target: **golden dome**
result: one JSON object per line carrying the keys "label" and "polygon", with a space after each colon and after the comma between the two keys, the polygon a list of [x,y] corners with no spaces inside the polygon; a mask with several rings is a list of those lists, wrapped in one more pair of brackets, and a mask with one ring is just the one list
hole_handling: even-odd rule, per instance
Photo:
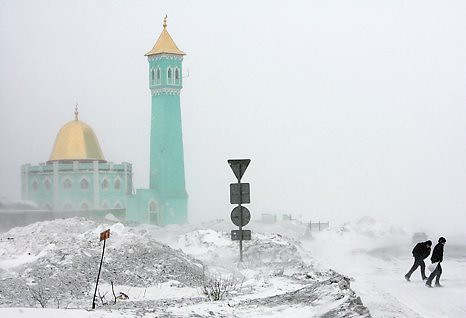
{"label": "golden dome", "polygon": [[77,160],[92,161],[94,160],[105,161],[104,157],[95,134],[91,127],[78,119],[78,113],[76,108],[75,115],[75,120],[66,123],[60,130],[57,135],[55,142],[49,161],[70,161]]}
{"label": "golden dome", "polygon": [[165,16],[163,26],[163,30],[151,51],[144,55],[147,56],[151,56],[153,55],[166,53],[169,54],[186,55],[183,51],[179,50],[177,46],[166,29],[167,24],[166,23],[167,16]]}

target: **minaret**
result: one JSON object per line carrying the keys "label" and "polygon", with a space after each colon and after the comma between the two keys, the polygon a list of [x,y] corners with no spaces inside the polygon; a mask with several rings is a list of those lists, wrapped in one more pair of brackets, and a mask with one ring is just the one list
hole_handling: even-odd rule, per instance
{"label": "minaret", "polygon": [[180,92],[182,88],[182,63],[185,53],[179,50],[167,30],[167,16],[164,17],[163,30],[151,51],[146,54],[149,64],[149,86],[151,93],[151,128],[150,151],[150,189],[155,190],[159,200],[158,205],[161,212],[164,224],[171,223],[183,223],[187,221],[187,193],[185,189],[185,180],[180,98]]}

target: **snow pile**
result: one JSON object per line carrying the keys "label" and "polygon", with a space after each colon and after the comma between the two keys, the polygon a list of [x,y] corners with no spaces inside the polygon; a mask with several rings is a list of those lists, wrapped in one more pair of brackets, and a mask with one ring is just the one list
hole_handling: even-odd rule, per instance
{"label": "snow pile", "polygon": [[269,297],[250,300],[243,303],[244,306],[256,307],[259,306],[268,306],[266,307],[278,306],[284,309],[293,305],[298,305],[307,304],[318,309],[312,312],[312,317],[344,317],[369,316],[367,308],[364,307],[359,297],[355,297],[355,293],[349,287],[349,279],[345,278],[340,275],[335,273],[332,277],[325,279],[324,281],[314,282],[303,287],[283,294]]}
{"label": "snow pile", "polygon": [[[348,278],[328,269],[316,270],[312,256],[304,250],[298,240],[273,231],[266,233],[253,233],[252,240],[244,242],[244,263],[239,263],[238,242],[231,241],[229,230],[231,226],[220,220],[210,228],[202,226],[172,226],[164,228],[149,225],[131,226],[120,223],[104,225],[82,218],[73,218],[36,223],[22,228],[16,228],[0,235],[0,307],[38,307],[38,301],[31,298],[33,294],[40,294],[49,298],[48,307],[89,308],[91,302],[103,244],[98,239],[99,233],[110,227],[111,236],[106,243],[105,256],[99,286],[98,308],[118,312],[124,317],[165,316],[177,317],[196,316],[200,317],[223,316],[255,317],[293,314],[300,316],[355,317],[368,317],[369,313],[355,293],[350,288]],[[212,302],[202,294],[202,287],[209,277],[226,283],[231,279],[234,283],[221,301]],[[113,290],[117,296],[123,292],[130,299],[113,302]],[[295,237],[302,236],[305,226],[296,225]]]}
{"label": "snow pile", "polygon": [[200,229],[181,235],[178,240],[176,246],[183,250],[184,252],[197,257],[202,258],[207,256],[209,260],[220,257],[222,256],[218,254],[224,254],[226,250],[231,250],[236,245],[231,240],[229,236],[230,234],[226,232],[220,232],[210,229]]}
{"label": "snow pile", "polygon": [[[17,306],[28,304],[31,293],[30,289],[46,289],[51,298],[64,297],[72,298],[76,303],[89,301],[96,278],[102,251],[102,244],[98,241],[99,233],[106,228],[86,219],[74,218],[53,221],[39,222],[23,228],[15,228],[1,236],[0,259],[0,287],[4,305]],[[137,287],[146,287],[173,280],[187,286],[197,285],[202,277],[202,263],[180,252],[150,239],[149,231],[124,227],[120,222],[110,227],[112,236],[107,245],[100,281],[120,285],[129,285]]]}
{"label": "snow pile", "polygon": [[276,267],[276,266],[289,268],[305,266],[298,250],[300,246],[300,242],[293,239],[287,238],[279,234],[256,234],[252,239],[251,244],[248,244],[245,250],[245,257],[249,262],[258,266]]}

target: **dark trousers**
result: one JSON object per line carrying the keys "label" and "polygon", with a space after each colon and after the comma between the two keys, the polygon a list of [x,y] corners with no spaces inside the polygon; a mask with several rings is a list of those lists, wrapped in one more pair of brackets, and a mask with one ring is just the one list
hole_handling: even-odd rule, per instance
{"label": "dark trousers", "polygon": [[423,259],[419,258],[415,258],[413,266],[411,268],[405,276],[409,279],[412,274],[417,268],[419,265],[420,267],[422,280],[426,278],[425,269],[425,264]]}
{"label": "dark trousers", "polygon": [[426,284],[431,285],[433,279],[436,278],[435,284],[439,284],[440,277],[442,273],[442,268],[440,263],[439,262],[436,268],[431,274],[426,282]]}

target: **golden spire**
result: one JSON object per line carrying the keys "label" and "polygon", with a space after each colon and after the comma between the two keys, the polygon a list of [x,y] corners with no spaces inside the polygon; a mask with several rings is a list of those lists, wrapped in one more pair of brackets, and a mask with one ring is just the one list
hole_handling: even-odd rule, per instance
{"label": "golden spire", "polygon": [[80,120],[78,118],[79,113],[78,110],[78,103],[76,103],[75,107],[74,116],[75,114],[75,119],[76,121]]}
{"label": "golden spire", "polygon": [[162,53],[181,55],[185,55],[185,53],[178,48],[168,32],[166,28],[167,26],[167,14],[164,18],[163,25],[163,30],[151,51],[144,55],[146,56],[150,56],[158,54],[164,54]]}

